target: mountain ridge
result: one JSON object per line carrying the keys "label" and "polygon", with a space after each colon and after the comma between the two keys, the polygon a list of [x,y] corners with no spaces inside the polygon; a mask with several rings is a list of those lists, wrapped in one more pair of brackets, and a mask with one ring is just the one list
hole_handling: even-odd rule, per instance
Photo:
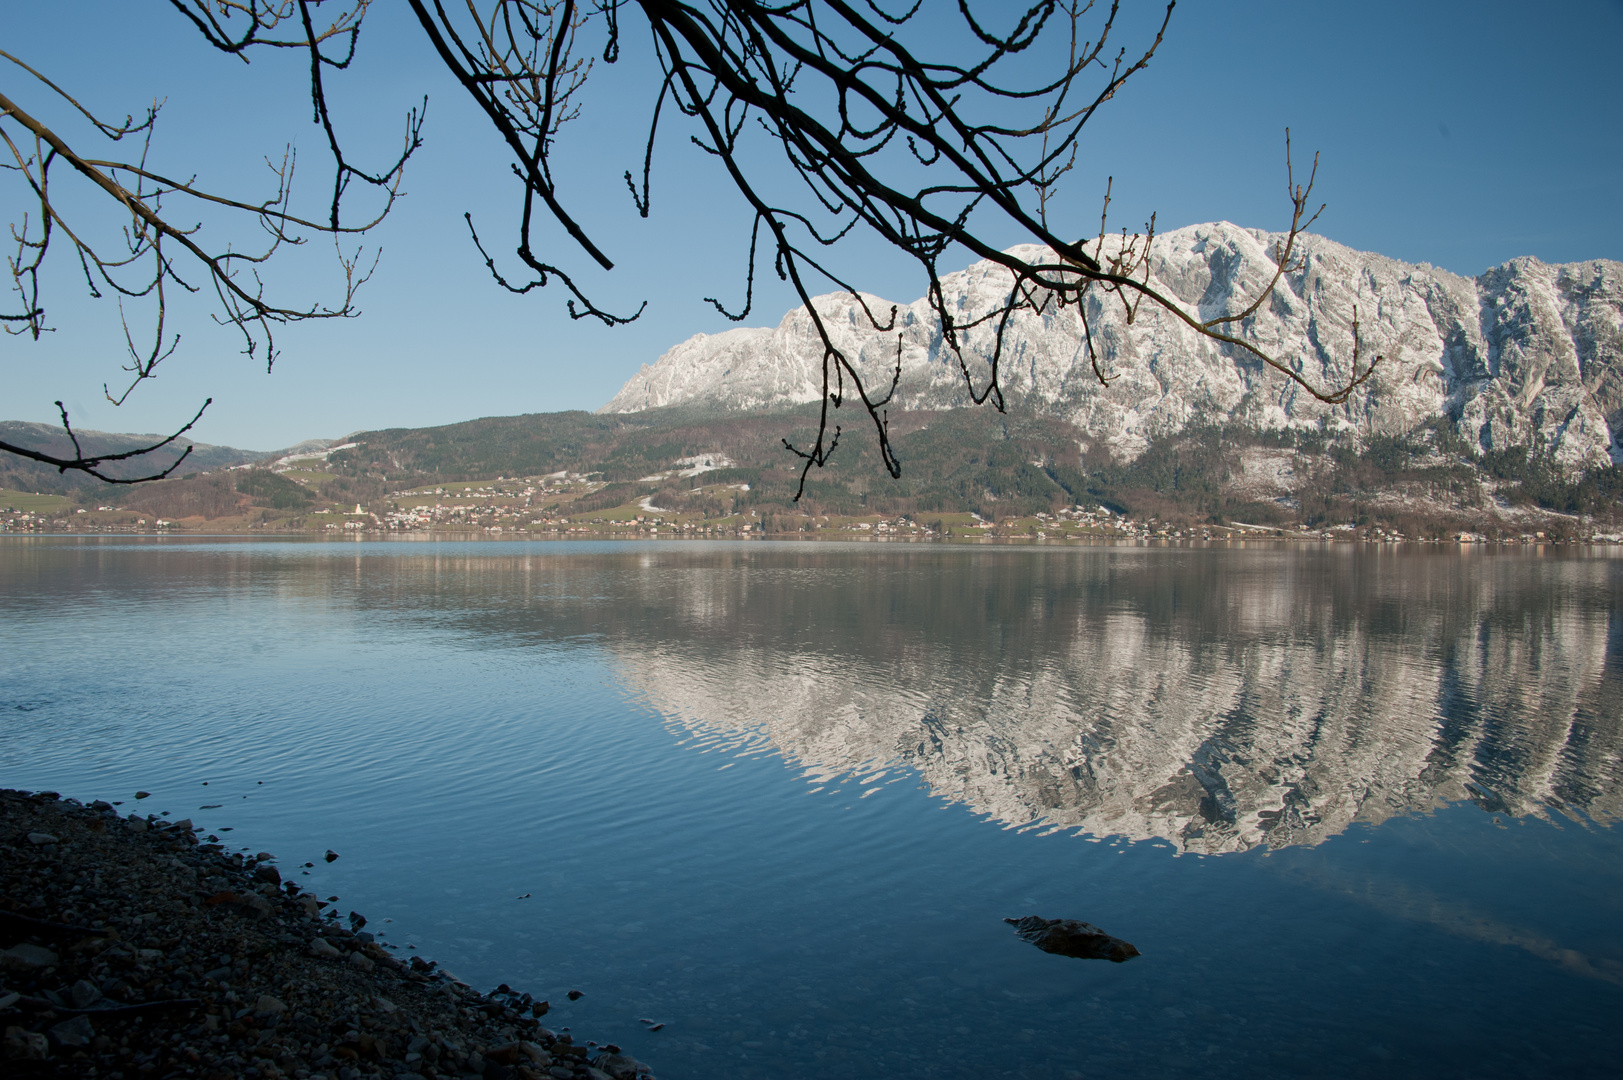
{"label": "mountain ridge", "polygon": [[[1022,406],[1064,419],[1127,460],[1194,423],[1234,424],[1259,430],[1318,429],[1329,434],[1408,435],[1442,418],[1479,453],[1526,447],[1572,472],[1623,462],[1623,263],[1601,260],[1553,265],[1528,257],[1513,259],[1474,278],[1353,249],[1312,233],[1297,238],[1300,264],[1242,326],[1244,333],[1320,388],[1333,389],[1351,378],[1356,310],[1361,357],[1384,356],[1373,377],[1342,406],[1327,405],[1245,352],[1202,336],[1153,304],[1143,304],[1130,326],[1118,298],[1095,293],[1085,301],[1102,368],[1114,378],[1101,387],[1088,358],[1081,323],[1074,310],[1016,313],[1010,322],[1001,362],[1005,392]],[[599,413],[628,413],[678,404],[706,406],[716,412],[769,411],[817,400],[821,395],[821,348],[804,309],[796,307],[774,327],[738,328],[682,341],[633,376]],[[902,370],[897,407],[934,410],[970,407],[961,372],[926,299],[896,305],[896,331],[875,331],[852,296],[830,293],[813,300],[836,340],[866,377],[886,381],[900,351]],[[1150,282],[1204,320],[1244,309],[1275,273],[1271,249],[1286,236],[1220,222],[1186,227],[1157,236],[1150,263]],[[1002,267],[983,261],[941,278],[946,302],[969,319],[996,307],[1012,280]],[[963,356],[979,380],[988,372],[994,331],[984,324],[962,335]],[[893,302],[863,293],[863,300],[881,316]],[[1010,250],[1039,255],[1030,245]]]}

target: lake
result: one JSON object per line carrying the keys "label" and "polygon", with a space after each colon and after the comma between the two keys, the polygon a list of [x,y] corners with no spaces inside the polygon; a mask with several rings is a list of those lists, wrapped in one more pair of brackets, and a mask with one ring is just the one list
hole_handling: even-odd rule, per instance
{"label": "lake", "polygon": [[[284,872],[482,990],[504,981],[553,1002],[547,1025],[623,1046],[667,1080],[773,1077],[1616,1076],[1623,1024],[1623,560],[1617,549],[1329,545],[1041,547],[789,543],[318,541],[17,537],[0,540],[0,785],[112,800],[194,820],[236,849],[276,852]],[[1021,940],[1003,920],[1028,915],[1091,921],[1143,953],[1123,965],[1050,955]]]}

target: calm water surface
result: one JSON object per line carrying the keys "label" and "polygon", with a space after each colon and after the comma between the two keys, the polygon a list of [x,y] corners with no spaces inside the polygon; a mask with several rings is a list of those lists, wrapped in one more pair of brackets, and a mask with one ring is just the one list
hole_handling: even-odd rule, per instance
{"label": "calm water surface", "polygon": [[[115,799],[150,790],[142,809],[191,817],[235,846],[317,864],[302,881],[482,989],[504,980],[555,1002],[547,1023],[623,1045],[669,1080],[740,1077],[1616,1076],[1623,1036],[1623,559],[1612,553],[1352,548],[1009,548],[852,545],[186,541],[40,537],[0,539],[0,785]],[[1087,919],[1134,943],[1144,955],[1122,966],[1041,954],[1000,920],[1029,914]]]}

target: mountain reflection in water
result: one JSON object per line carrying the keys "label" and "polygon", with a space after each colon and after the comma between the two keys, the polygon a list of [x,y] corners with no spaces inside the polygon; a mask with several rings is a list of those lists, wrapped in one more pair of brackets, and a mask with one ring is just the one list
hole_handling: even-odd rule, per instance
{"label": "mountain reflection in water", "polygon": [[700,735],[769,743],[821,785],[845,782],[872,791],[896,769],[915,771],[935,794],[1010,824],[1166,841],[1202,854],[1317,843],[1347,828],[1470,798],[1488,811],[1521,816],[1568,809],[1605,824],[1618,819],[1623,743],[1614,560],[1339,549],[1325,551],[1116,549],[1077,551],[886,552],[883,560],[835,553],[741,555],[672,565],[656,554],[643,601],[666,609],[662,634],[610,637],[626,682],[664,714]]}
{"label": "mountain reflection in water", "polygon": [[[9,537],[0,550],[0,783],[143,803],[306,867],[300,882],[369,915],[384,938],[483,988],[505,981],[554,1002],[547,1020],[622,1046],[672,1080],[897,1080],[1385,1076],[1448,1080],[1617,1074],[1616,1016],[1623,1012],[1623,848],[1619,818],[1623,561],[1616,549],[1492,550],[1429,546],[1034,547],[793,543],[302,541]],[[1084,962],[1034,949],[1002,920],[1029,915],[1087,920],[1144,952],[1130,963]]]}

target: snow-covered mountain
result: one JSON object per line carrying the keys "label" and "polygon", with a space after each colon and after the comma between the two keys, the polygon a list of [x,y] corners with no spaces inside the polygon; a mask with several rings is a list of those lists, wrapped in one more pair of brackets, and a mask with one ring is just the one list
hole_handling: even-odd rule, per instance
{"label": "snow-covered mountain", "polygon": [[[1062,416],[1128,458],[1193,421],[1231,421],[1258,427],[1317,426],[1368,433],[1400,434],[1442,415],[1483,451],[1528,443],[1571,468],[1623,460],[1623,263],[1602,260],[1550,266],[1528,257],[1510,261],[1473,279],[1352,249],[1308,234],[1297,241],[1305,266],[1284,278],[1272,299],[1244,324],[1245,334],[1324,389],[1347,381],[1353,354],[1352,321],[1357,306],[1363,358],[1386,357],[1375,376],[1344,406],[1327,406],[1244,352],[1212,342],[1146,301],[1130,326],[1119,298],[1095,292],[1088,300],[1089,319],[1111,383],[1103,387],[1093,374],[1076,309],[1016,314],[1007,333],[1002,361],[1004,390],[1019,406]],[[816,401],[821,391],[820,348],[805,310],[796,307],[775,326],[696,335],[642,368],[600,412],[629,412],[685,402],[728,411],[762,411]],[[899,305],[894,331],[876,332],[853,298],[833,293],[815,301],[841,346],[880,387],[887,383],[901,342],[900,406],[921,410],[970,406],[955,358],[926,300]],[[1190,226],[1157,237],[1151,258],[1152,285],[1206,319],[1243,309],[1273,275],[1273,246],[1283,235],[1218,223]],[[947,302],[968,319],[998,307],[1011,277],[994,263],[980,262],[942,279]],[[964,354],[974,372],[984,373],[994,337],[988,324],[968,332]],[[867,303],[883,320],[892,302],[867,296]]]}

